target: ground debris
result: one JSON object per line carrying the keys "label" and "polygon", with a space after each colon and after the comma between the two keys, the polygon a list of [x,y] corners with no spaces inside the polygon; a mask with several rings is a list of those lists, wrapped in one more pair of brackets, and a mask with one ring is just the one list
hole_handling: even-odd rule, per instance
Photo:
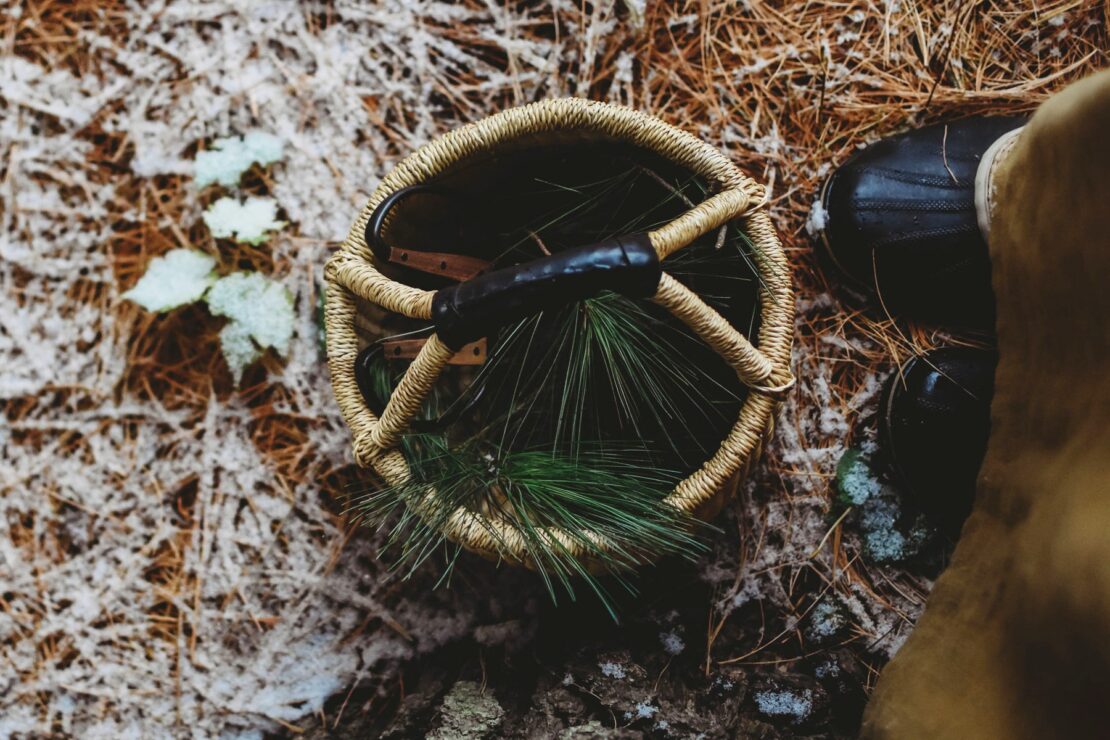
{"label": "ground debris", "polygon": [[[847,446],[873,442],[872,415],[884,375],[911,354],[947,340],[936,328],[895,321],[841,287],[803,234],[813,199],[830,170],[866,142],[906,127],[976,112],[1028,112],[1050,93],[1102,63],[1107,31],[1100,0],[987,3],[959,24],[960,0],[926,3],[815,0],[788,17],[768,3],[351,3],[7,0],[0,5],[0,455],[0,665],[0,736],[119,737],[332,737],[420,736],[435,727],[449,686],[477,701],[479,725],[507,737],[852,737],[873,675],[898,648],[922,608],[930,580],[900,563],[874,564],[870,555],[890,547],[833,518],[835,467]],[[382,567],[374,534],[348,531],[344,496],[374,483],[353,469],[348,433],[332,398],[314,321],[322,266],[375,185],[401,157],[446,130],[518,103],[573,94],[644,108],[719,147],[770,190],[769,213],[785,240],[799,294],[794,391],[788,396],[763,459],[711,536],[713,551],[694,565],[664,564],[644,576],[642,595],[622,602],[620,626],[582,600],[554,609],[532,575],[464,556],[449,589],[424,572],[402,583]],[[198,249],[216,260],[218,275],[247,270],[270,276],[293,296],[288,358],[244,365],[240,392],[219,353],[220,321],[199,305],[152,316],[122,298],[154,260],[177,249]],[[218,166],[200,179],[235,184],[237,201],[267,197],[287,226],[259,246],[212,238],[202,216],[219,194],[194,186],[195,162],[228,147],[255,146],[251,160]],[[761,713],[755,694],[811,691],[810,719]],[[835,598],[837,619],[804,609]],[[811,636],[809,617],[828,627]]]}

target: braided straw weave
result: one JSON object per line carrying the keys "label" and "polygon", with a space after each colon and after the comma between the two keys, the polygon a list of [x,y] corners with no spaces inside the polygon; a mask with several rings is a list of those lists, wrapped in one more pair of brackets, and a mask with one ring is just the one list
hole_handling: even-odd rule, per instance
{"label": "braided straw weave", "polygon": [[[329,368],[338,404],[353,433],[354,456],[359,464],[372,466],[390,486],[403,484],[411,473],[397,446],[408,424],[454,352],[433,334],[409,367],[379,419],[366,406],[355,380],[355,360],[359,349],[355,331],[356,296],[411,318],[430,320],[433,293],[390,280],[376,269],[363,234],[371,213],[391,192],[430,180],[455,163],[525,135],[580,132],[629,143],[654,152],[704,178],[716,194],[648,235],[661,260],[703,235],[739,218],[754,246],[755,261],[761,277],[759,347],[753,345],[693,292],[665,272],[654,298],[725,359],[750,390],[735,423],[715,454],[660,503],[697,516],[719,507],[739,479],[747,474],[773,430],[773,419],[783,393],[794,384],[789,367],[793,327],[794,301],[788,265],[779,239],[763,207],[764,190],[714,148],[691,135],[640,112],[619,106],[578,99],[557,99],[511,109],[453,131],[425,145],[405,159],[379,184],[336,255],[327,264],[326,330]],[[472,551],[531,567],[524,540],[511,520],[483,516],[460,507],[452,516],[443,534]],[[594,561],[578,541],[557,530],[545,533],[592,568]],[[606,542],[591,533],[576,533],[604,550]]]}

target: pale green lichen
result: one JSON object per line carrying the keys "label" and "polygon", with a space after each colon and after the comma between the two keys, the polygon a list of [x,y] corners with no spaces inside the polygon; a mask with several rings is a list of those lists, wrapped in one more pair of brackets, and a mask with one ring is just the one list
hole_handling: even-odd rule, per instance
{"label": "pale green lichen", "polygon": [[646,701],[640,701],[634,705],[633,710],[624,712],[624,718],[629,721],[633,721],[641,719],[651,719],[658,713],[659,707]]}
{"label": "pale green lichen", "polygon": [[608,738],[628,737],[623,730],[605,726],[597,720],[591,720],[586,723],[565,728],[559,736],[559,740],[600,740]]}
{"label": "pale green lichen", "polygon": [[805,690],[800,692],[767,690],[756,693],[754,699],[759,711],[770,717],[787,718],[795,724],[801,723],[811,714],[813,707],[813,696],[811,690]]}
{"label": "pale green lichen", "polygon": [[598,664],[602,674],[606,677],[620,680],[626,678],[626,672],[623,666],[617,663],[606,661]]}
{"label": "pale green lichen", "polygon": [[135,302],[149,311],[165,312],[199,300],[216,281],[213,271],[217,260],[203,252],[187,249],[175,249],[162,256],[153,259],[139,282],[130,290],[122,294],[123,298]]}
{"label": "pale green lichen", "polygon": [[902,498],[898,490],[884,482],[874,468],[868,455],[856,448],[845,452],[838,464],[836,477],[839,503],[854,507],[865,550],[869,557],[876,562],[899,562],[917,554],[931,535],[931,530],[920,515],[910,522],[903,511]]}
{"label": "pale green lichen", "polygon": [[910,525],[900,524],[899,520],[904,518],[902,514],[900,497],[894,489],[884,486],[878,494],[874,496],[861,508],[860,525],[864,533],[864,545],[870,557],[877,562],[899,562],[917,554],[930,536],[931,530],[921,516],[916,517]]}
{"label": "pale green lichen", "polygon": [[819,643],[827,641],[836,636],[846,625],[845,615],[833,596],[827,597],[815,605],[810,613],[806,633],[811,640]]}
{"label": "pale green lichen", "polygon": [[683,652],[686,646],[685,642],[679,634],[674,630],[661,632],[659,636],[661,642],[664,649],[669,655],[676,656]]}
{"label": "pale green lichen", "polygon": [[836,479],[840,500],[846,505],[860,506],[881,490],[882,485],[872,470],[867,459],[859,449],[849,449],[842,456],[837,466]]}
{"label": "pale green lichen", "polygon": [[237,385],[245,368],[260,356],[262,349],[273,348],[283,356],[288,353],[293,332],[294,319],[293,296],[284,286],[257,273],[238,272],[219,279],[209,291],[206,299],[210,310],[214,315],[227,317],[232,320],[221,332],[221,347]]}
{"label": "pale green lichen", "polygon": [[261,356],[261,351],[251,338],[250,330],[243,324],[236,322],[230,322],[220,331],[220,341],[222,353],[231,371],[236,387],[240,383],[244,370]]}
{"label": "pale green lichen", "polygon": [[241,243],[257,245],[269,238],[271,232],[281,229],[286,223],[277,219],[277,202],[271,198],[252,197],[242,202],[234,198],[224,197],[212,204],[204,213],[203,219],[213,235],[218,238],[231,238]]}
{"label": "pale green lichen", "polygon": [[458,681],[444,698],[439,714],[439,726],[427,735],[428,740],[480,740],[491,737],[500,725],[505,712],[491,693],[483,691],[479,685],[470,681]]}
{"label": "pale green lichen", "polygon": [[227,317],[245,326],[253,338],[263,348],[272,347],[283,355],[288,353],[294,324],[293,296],[284,286],[258,273],[239,272],[220,278],[210,290],[206,299],[210,309],[214,315]]}
{"label": "pale green lichen", "polygon": [[242,137],[228,137],[215,140],[208,150],[198,152],[195,159],[194,168],[195,185],[200,189],[214,182],[225,187],[236,187],[243,173],[254,163],[267,165],[282,159],[284,144],[279,137],[260,131],[253,131]]}

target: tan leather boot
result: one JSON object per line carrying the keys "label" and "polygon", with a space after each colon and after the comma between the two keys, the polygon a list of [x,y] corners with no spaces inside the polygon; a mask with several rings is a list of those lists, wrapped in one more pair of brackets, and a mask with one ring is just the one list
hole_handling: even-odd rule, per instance
{"label": "tan leather boot", "polygon": [[976,502],[949,567],[938,581],[915,632],[881,676],[864,719],[863,738],[1063,738],[1106,737],[1110,690],[1110,222],[1110,70],[1073,85],[1045,104],[1007,150],[999,155],[988,178],[989,240],[997,314],[999,356],[989,449],[980,474]]}

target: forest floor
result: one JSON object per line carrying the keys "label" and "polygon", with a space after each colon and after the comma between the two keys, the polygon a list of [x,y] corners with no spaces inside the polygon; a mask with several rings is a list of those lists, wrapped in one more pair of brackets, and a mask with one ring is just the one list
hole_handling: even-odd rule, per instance
{"label": "forest floor", "polygon": [[[815,192],[833,167],[862,145],[906,128],[981,113],[1027,113],[1060,87],[1106,64],[1108,5],[1100,0],[981,2],[902,0],[491,3],[390,0],[371,2],[7,1],[0,3],[0,556],[0,736],[116,737],[309,735],[474,737],[852,737],[875,678],[912,629],[951,544],[936,536],[917,552],[878,547],[864,517],[839,515],[833,477],[844,450],[872,445],[878,391],[899,362],[938,343],[989,343],[989,337],[899,320],[843,291],[816,260],[806,226]],[[368,478],[353,465],[349,435],[331,395],[316,319],[322,266],[382,176],[402,157],[440,133],[513,105],[571,94],[643,109],[719,147],[772,193],[769,206],[794,268],[798,299],[794,389],[778,420],[776,438],[697,563],[666,562],[640,576],[641,596],[621,601],[619,625],[590,600],[554,606],[533,575],[464,556],[449,586],[436,587],[434,567],[401,581],[376,559],[380,538],[348,521],[344,492]],[[154,315],[121,298],[155,258],[177,247],[208,253],[221,273],[251,269],[281,283],[293,296],[292,344],[251,365],[236,386],[217,338],[225,322],[198,304]],[[194,159],[217,139],[256,131],[275,135],[284,145],[279,161],[250,169],[239,185],[197,187]],[[254,246],[215,236],[203,214],[226,195],[273,200],[280,226]]]}

